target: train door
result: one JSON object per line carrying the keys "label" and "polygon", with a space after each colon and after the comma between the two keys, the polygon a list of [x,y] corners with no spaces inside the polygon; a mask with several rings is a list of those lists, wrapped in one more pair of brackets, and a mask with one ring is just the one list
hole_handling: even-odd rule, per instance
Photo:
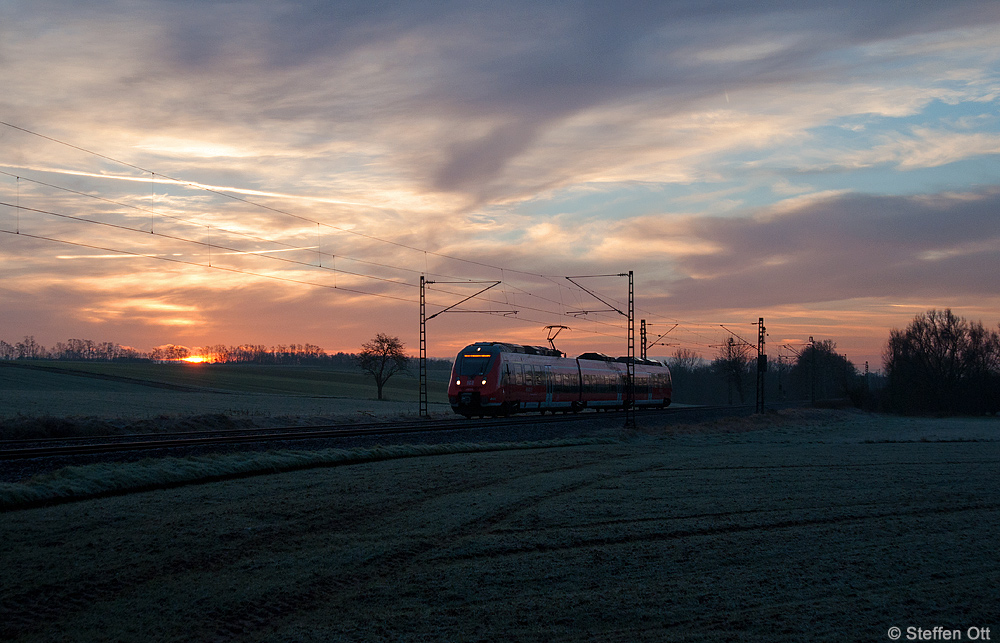
{"label": "train door", "polygon": [[524,400],[526,392],[525,381],[525,366],[521,363],[512,363],[511,367],[513,378],[509,400],[517,405],[517,409],[523,409],[525,404]]}
{"label": "train door", "polygon": [[553,375],[551,365],[545,365],[544,369],[545,385],[545,406],[551,406],[553,401],[553,390],[554,392]]}

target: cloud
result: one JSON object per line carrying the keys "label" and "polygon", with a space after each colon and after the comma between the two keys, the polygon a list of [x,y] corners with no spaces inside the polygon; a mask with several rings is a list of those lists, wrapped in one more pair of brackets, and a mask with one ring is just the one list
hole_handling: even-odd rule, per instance
{"label": "cloud", "polygon": [[451,146],[446,164],[437,169],[434,179],[434,187],[442,191],[475,190],[475,186],[481,184],[485,178],[494,176],[500,172],[512,157],[525,151],[536,137],[537,126],[516,122],[497,127],[484,137],[469,142],[455,143]]}
{"label": "cloud", "polygon": [[[551,158],[590,159],[590,173],[616,175],[645,165],[661,151],[668,157],[678,149],[707,150],[705,136],[648,137],[646,145],[621,144],[644,135],[649,118],[660,119],[665,128],[728,93],[737,109],[753,106],[742,132],[767,131],[776,96],[792,98],[799,123],[774,118],[786,137],[809,125],[801,116],[813,112],[812,124],[837,115],[823,101],[833,101],[842,114],[871,107],[847,105],[837,97],[869,77],[883,81],[887,64],[896,66],[897,85],[927,70],[899,65],[898,51],[868,51],[862,68],[856,59],[858,47],[984,25],[999,18],[995,4],[974,2],[895,4],[854,2],[807,8],[796,2],[707,2],[632,2],[611,6],[584,2],[515,3],[375,2],[238,3],[176,2],[137,6],[130,3],[34,3],[9,16],[18,25],[0,53],[9,63],[2,79],[11,90],[3,100],[29,123],[58,123],[73,113],[76,127],[93,130],[95,140],[118,150],[151,124],[160,132],[136,148],[165,173],[174,172],[178,148],[190,148],[193,131],[203,151],[235,150],[234,169],[254,176],[266,165],[235,161],[246,156],[283,159],[269,166],[276,182],[286,183],[348,160],[340,173],[356,186],[370,183],[370,170],[377,165],[379,183],[395,192],[459,194],[465,208],[567,184],[576,176]],[[570,125],[623,104],[643,114],[638,126],[627,111],[603,120],[599,132]],[[806,103],[808,89],[826,81],[830,90]],[[899,91],[883,99],[885,111],[901,103]],[[760,92],[768,99],[764,109],[747,100]],[[569,132],[577,137],[571,147],[557,144]],[[873,102],[885,85],[871,86]],[[283,152],[291,147],[299,152],[294,160]]]}
{"label": "cloud", "polygon": [[1000,292],[994,276],[1000,268],[1000,222],[995,213],[1000,205],[1000,191],[994,189],[978,193],[950,194],[909,197],[843,195],[808,203],[774,217],[766,211],[745,217],[688,219],[678,231],[718,247],[718,252],[680,255],[675,260],[678,269],[689,276],[661,283],[672,305],[687,309],[718,307],[720,300],[737,307],[758,307],[863,298],[895,298],[921,296],[960,300],[978,296],[996,297]]}
{"label": "cloud", "polygon": [[881,163],[895,163],[900,169],[907,170],[922,168],[935,167],[978,156],[1000,154],[1000,134],[991,134],[980,132],[972,134],[935,130],[928,128],[918,127],[912,129],[909,136],[899,136],[866,152],[854,155],[852,164],[857,167],[869,166]]}
{"label": "cloud", "polygon": [[[222,2],[183,0],[151,3],[43,1],[0,5],[0,114],[7,120],[158,173],[160,177],[0,127],[0,164],[18,176],[40,179],[116,201],[104,204],[0,178],[0,194],[55,211],[181,236],[172,241],[36,216],[25,218],[28,229],[89,243],[207,263],[206,240],[212,239],[214,261],[250,271],[409,298],[420,271],[464,278],[499,278],[495,266],[550,275],[637,270],[647,297],[669,309],[705,310],[719,302],[789,306],[838,298],[992,293],[978,266],[993,267],[996,259],[981,237],[995,238],[995,224],[978,209],[996,201],[995,194],[948,175],[934,184],[954,193],[920,197],[866,196],[853,171],[875,166],[889,174],[996,154],[995,120],[970,118],[964,105],[989,114],[999,92],[995,73],[1000,6],[993,2],[847,2],[822,5],[789,1],[625,2]],[[281,332],[283,310],[331,312],[327,299],[366,310],[337,322],[367,332],[375,315],[387,319],[407,304],[249,276],[227,276],[202,268],[166,269],[166,260],[53,259],[92,252],[0,237],[5,278],[21,302],[29,292],[56,300],[23,304],[51,321],[61,305],[71,319],[111,309],[114,295],[197,307],[181,312],[130,309],[108,324],[197,318],[202,327],[244,336],[260,321]],[[521,274],[524,302],[557,309],[568,290]],[[291,216],[163,182],[163,175],[226,188]],[[236,315],[216,302],[238,307],[241,284],[253,291],[256,315]],[[351,276],[279,261],[274,256],[335,264]],[[835,183],[806,173],[834,169],[845,178]],[[360,234],[314,228],[317,221]],[[0,226],[17,216],[1,208]]]}

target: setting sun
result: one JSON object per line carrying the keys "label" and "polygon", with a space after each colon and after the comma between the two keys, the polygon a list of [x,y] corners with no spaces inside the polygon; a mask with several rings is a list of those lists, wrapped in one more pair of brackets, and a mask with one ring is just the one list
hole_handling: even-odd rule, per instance
{"label": "setting sun", "polygon": [[194,364],[207,363],[211,361],[209,357],[205,356],[192,355],[182,359],[181,361]]}

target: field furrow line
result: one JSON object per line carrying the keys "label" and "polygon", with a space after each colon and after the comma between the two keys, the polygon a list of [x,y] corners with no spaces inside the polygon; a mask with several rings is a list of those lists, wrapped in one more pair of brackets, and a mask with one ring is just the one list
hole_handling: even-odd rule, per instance
{"label": "field furrow line", "polygon": [[562,543],[537,542],[520,546],[495,549],[489,551],[438,557],[439,561],[477,560],[540,553],[548,553],[586,548],[616,546],[726,535],[748,532],[765,532],[895,518],[919,517],[970,512],[994,511],[1000,509],[1000,502],[972,505],[929,508],[911,511],[898,511],[808,519],[792,519],[751,525],[727,524],[718,526],[692,529],[680,529],[657,533],[630,534],[614,537],[581,538]]}

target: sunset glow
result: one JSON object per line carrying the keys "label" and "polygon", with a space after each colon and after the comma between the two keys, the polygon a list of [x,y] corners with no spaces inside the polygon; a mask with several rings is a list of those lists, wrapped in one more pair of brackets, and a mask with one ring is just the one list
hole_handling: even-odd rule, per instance
{"label": "sunset glow", "polygon": [[[550,2],[491,4],[387,3],[376,12],[352,10],[349,3],[287,5],[252,1],[221,5],[113,2],[90,8],[57,0],[1,9],[0,86],[0,326],[8,343],[32,334],[44,345],[80,336],[134,346],[315,343],[330,352],[355,350],[378,331],[400,338],[411,352],[418,348],[419,276],[436,282],[426,291],[428,315],[452,305],[495,280],[502,284],[428,323],[428,352],[446,358],[466,344],[487,339],[544,345],[547,324],[570,326],[558,339],[563,351],[625,354],[625,320],[563,277],[635,272],[636,324],[645,319],[653,337],[677,325],[649,355],[665,356],[682,347],[711,358],[730,329],[748,334],[763,316],[776,352],[785,340],[832,339],[853,362],[878,367],[888,333],[933,306],[994,326],[1000,321],[1000,42],[1000,3],[971,0],[914,4],[901,12],[892,3],[762,3],[728,0],[703,11],[688,3],[592,5]],[[622,310],[628,285],[618,278],[594,278],[586,286]]]}

